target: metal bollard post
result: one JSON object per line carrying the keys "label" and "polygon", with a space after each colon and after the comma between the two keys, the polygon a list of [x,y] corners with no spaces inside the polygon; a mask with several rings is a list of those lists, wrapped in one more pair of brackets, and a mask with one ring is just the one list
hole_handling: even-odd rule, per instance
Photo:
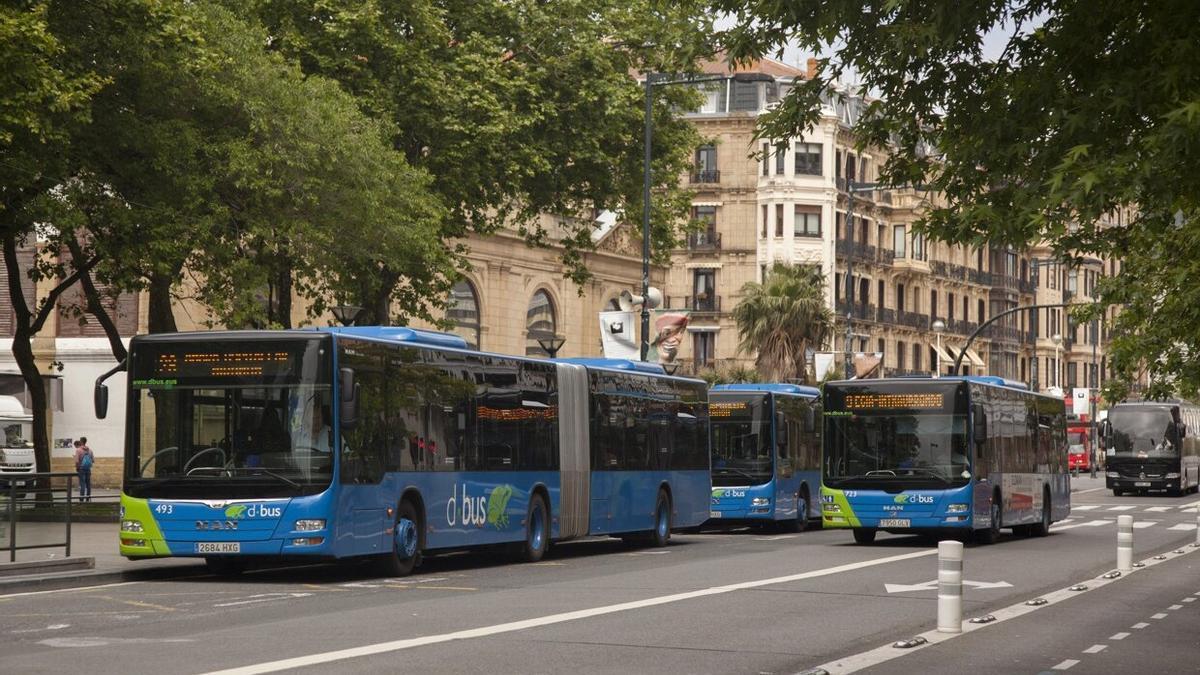
{"label": "metal bollard post", "polygon": [[1123,573],[1132,571],[1133,539],[1133,517],[1129,515],[1120,515],[1117,520],[1117,569]]}
{"label": "metal bollard post", "polygon": [[961,633],[962,629],[963,542],[946,540],[938,543],[938,580],[937,631],[944,633]]}

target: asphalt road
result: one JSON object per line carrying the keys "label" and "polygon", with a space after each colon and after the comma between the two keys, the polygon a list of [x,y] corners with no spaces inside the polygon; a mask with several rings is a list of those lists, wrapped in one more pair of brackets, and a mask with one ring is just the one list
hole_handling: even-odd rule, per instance
{"label": "asphalt road", "polygon": [[1196,627],[1200,625],[1200,580],[1200,550],[1186,546],[1196,540],[1197,497],[1114,497],[1088,478],[1076,481],[1072,516],[1045,538],[1004,537],[998,545],[967,547],[965,617],[1004,613],[1034,597],[1058,598],[1071,583],[1091,582],[1115,565],[1116,516],[1134,515],[1136,560],[1167,551],[1170,559],[1028,613],[913,650],[896,650],[890,644],[936,627],[936,544],[916,537],[881,535],[873,546],[855,546],[848,531],[813,531],[792,535],[745,531],[683,536],[664,549],[633,549],[613,539],[559,545],[539,564],[510,564],[496,554],[459,554],[430,559],[412,578],[378,580],[362,568],[322,566],[253,572],[235,580],[201,577],[0,596],[0,673],[136,673],[276,672],[359,672],[793,673],[820,666],[835,672],[864,666],[870,672],[1041,672],[1064,666],[1079,672],[1200,672]]}

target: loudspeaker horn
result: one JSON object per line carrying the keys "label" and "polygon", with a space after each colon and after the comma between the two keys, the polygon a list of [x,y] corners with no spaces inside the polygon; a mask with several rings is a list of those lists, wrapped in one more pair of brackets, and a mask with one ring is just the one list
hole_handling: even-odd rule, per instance
{"label": "loudspeaker horn", "polygon": [[644,303],[647,309],[653,309],[662,305],[663,298],[661,290],[650,286],[648,290],[647,299],[640,295],[635,295],[629,291],[623,291],[620,295],[618,301],[619,308],[623,311],[633,311],[635,307],[641,307]]}

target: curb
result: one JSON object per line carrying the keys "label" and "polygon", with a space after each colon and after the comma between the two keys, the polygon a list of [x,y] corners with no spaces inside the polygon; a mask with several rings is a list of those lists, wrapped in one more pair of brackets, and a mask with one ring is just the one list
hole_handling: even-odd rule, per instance
{"label": "curb", "polygon": [[61,590],[106,584],[161,580],[185,577],[207,576],[209,574],[203,564],[198,564],[120,571],[101,571],[81,574],[72,572],[16,576],[0,579],[0,597],[28,591],[42,591]]}

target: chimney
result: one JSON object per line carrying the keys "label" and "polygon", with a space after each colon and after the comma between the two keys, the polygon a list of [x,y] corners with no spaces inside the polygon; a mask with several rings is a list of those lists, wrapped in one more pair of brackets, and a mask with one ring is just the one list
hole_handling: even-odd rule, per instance
{"label": "chimney", "polygon": [[812,80],[816,77],[818,66],[818,59],[811,57],[807,59],[807,64],[806,79]]}

